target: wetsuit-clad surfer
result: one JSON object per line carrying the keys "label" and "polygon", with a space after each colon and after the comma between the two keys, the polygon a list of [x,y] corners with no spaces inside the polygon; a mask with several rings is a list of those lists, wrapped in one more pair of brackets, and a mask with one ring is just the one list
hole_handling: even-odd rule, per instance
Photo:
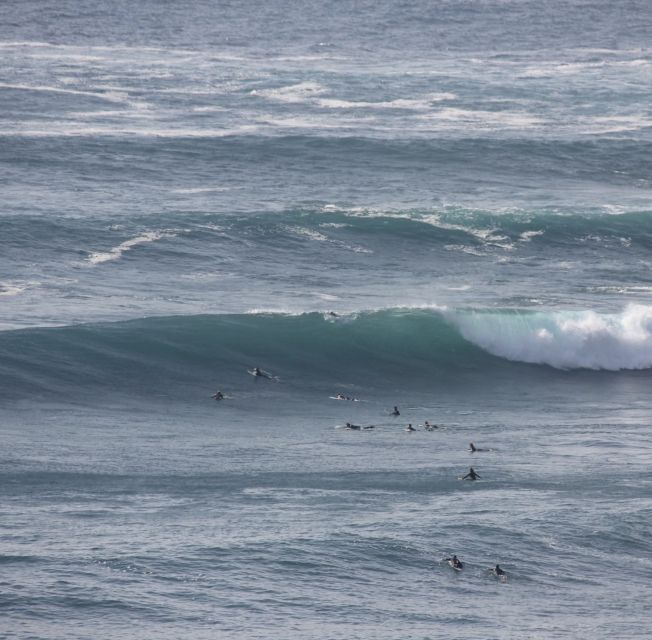
{"label": "wetsuit-clad surfer", "polygon": [[473,443],[471,441],[470,446],[470,451],[474,453],[474,452],[478,451],[477,450]]}
{"label": "wetsuit-clad surfer", "polygon": [[495,575],[499,577],[506,577],[506,573],[502,570],[498,564],[496,564],[495,568],[492,570]]}
{"label": "wetsuit-clad surfer", "polygon": [[362,429],[361,428],[361,426],[352,424],[352,423],[347,422],[345,426],[346,426],[347,429],[358,430]]}
{"label": "wetsuit-clad surfer", "polygon": [[221,391],[218,390],[212,397],[213,398],[217,401],[223,400],[225,396],[224,395]]}
{"label": "wetsuit-clad surfer", "polygon": [[396,416],[400,416],[400,411],[399,411],[397,406],[394,406],[393,411],[389,413],[391,414],[389,415]]}
{"label": "wetsuit-clad surfer", "polygon": [[409,423],[405,429],[406,431],[411,432],[415,431],[417,430],[413,428],[411,423]]}
{"label": "wetsuit-clad surfer", "polygon": [[470,469],[469,473],[462,477],[463,480],[467,479],[474,480],[480,478],[479,474],[478,474],[474,471],[473,467],[470,467]]}
{"label": "wetsuit-clad surfer", "polygon": [[463,569],[463,563],[458,559],[456,555],[452,555],[454,556],[452,558],[448,558],[446,559],[450,564],[453,568],[460,570]]}

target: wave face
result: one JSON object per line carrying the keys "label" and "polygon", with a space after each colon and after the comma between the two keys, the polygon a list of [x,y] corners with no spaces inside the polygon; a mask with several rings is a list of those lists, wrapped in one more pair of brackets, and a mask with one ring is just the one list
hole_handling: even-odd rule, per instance
{"label": "wave face", "polygon": [[156,318],[118,323],[3,332],[0,336],[1,377],[5,391],[13,393],[22,390],[68,393],[72,390],[106,388],[138,391],[202,384],[219,378],[225,380],[241,377],[245,368],[258,365],[280,376],[283,382],[293,386],[311,386],[344,382],[379,387],[384,382],[411,386],[444,380],[453,373],[460,375],[488,376],[498,371],[507,376],[524,374],[518,367],[524,363],[546,365],[559,369],[646,369],[652,367],[652,307],[631,306],[619,314],[600,314],[592,311],[547,313],[479,310],[393,309],[342,316],[313,313],[297,315],[257,314]]}

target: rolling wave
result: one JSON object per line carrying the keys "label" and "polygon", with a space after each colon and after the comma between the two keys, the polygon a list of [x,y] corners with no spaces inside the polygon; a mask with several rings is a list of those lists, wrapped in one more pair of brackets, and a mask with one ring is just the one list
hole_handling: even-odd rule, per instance
{"label": "rolling wave", "polygon": [[456,374],[472,373],[484,377],[499,370],[507,375],[521,376],[519,366],[536,364],[561,369],[623,370],[652,368],[652,307],[637,305],[615,314],[580,311],[529,312],[512,310],[390,309],[345,315],[310,313],[296,315],[251,313],[246,314],[152,318],[115,323],[8,331],[0,333],[0,380],[5,393],[16,394],[22,389],[70,393],[72,389],[113,388],[136,392],[167,389],[214,379],[234,379],[255,363],[280,375],[284,382],[299,387],[316,383],[363,382],[435,381]]}

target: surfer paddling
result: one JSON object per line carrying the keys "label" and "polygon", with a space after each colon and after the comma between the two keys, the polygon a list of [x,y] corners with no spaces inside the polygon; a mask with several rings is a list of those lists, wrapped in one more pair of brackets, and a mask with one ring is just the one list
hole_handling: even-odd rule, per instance
{"label": "surfer paddling", "polygon": [[450,558],[445,559],[452,568],[458,571],[462,570],[464,566],[462,562],[458,559],[456,555],[454,555]]}
{"label": "surfer paddling", "polygon": [[505,580],[507,576],[503,569],[497,564],[494,566],[496,567],[491,570],[494,575],[502,580]]}
{"label": "surfer paddling", "polygon": [[223,400],[225,397],[223,393],[219,390],[212,396],[210,397],[214,398],[217,401]]}

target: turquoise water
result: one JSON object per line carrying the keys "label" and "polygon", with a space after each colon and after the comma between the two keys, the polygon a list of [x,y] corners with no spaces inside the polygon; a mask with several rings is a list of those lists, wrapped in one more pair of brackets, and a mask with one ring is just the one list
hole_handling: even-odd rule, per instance
{"label": "turquoise water", "polygon": [[[650,369],[652,365],[651,186],[649,7],[645,2],[508,2],[244,3],[124,3],[109,7],[87,2],[8,2],[0,29],[0,419],[0,635],[9,638],[495,638],[647,638],[650,588]],[[459,574],[443,560],[454,553],[466,564]],[[487,570],[497,563],[508,573],[504,584]],[[247,374],[256,365],[272,374],[272,381]],[[472,465],[481,480],[461,481]],[[374,429],[346,430],[346,422]]]}

